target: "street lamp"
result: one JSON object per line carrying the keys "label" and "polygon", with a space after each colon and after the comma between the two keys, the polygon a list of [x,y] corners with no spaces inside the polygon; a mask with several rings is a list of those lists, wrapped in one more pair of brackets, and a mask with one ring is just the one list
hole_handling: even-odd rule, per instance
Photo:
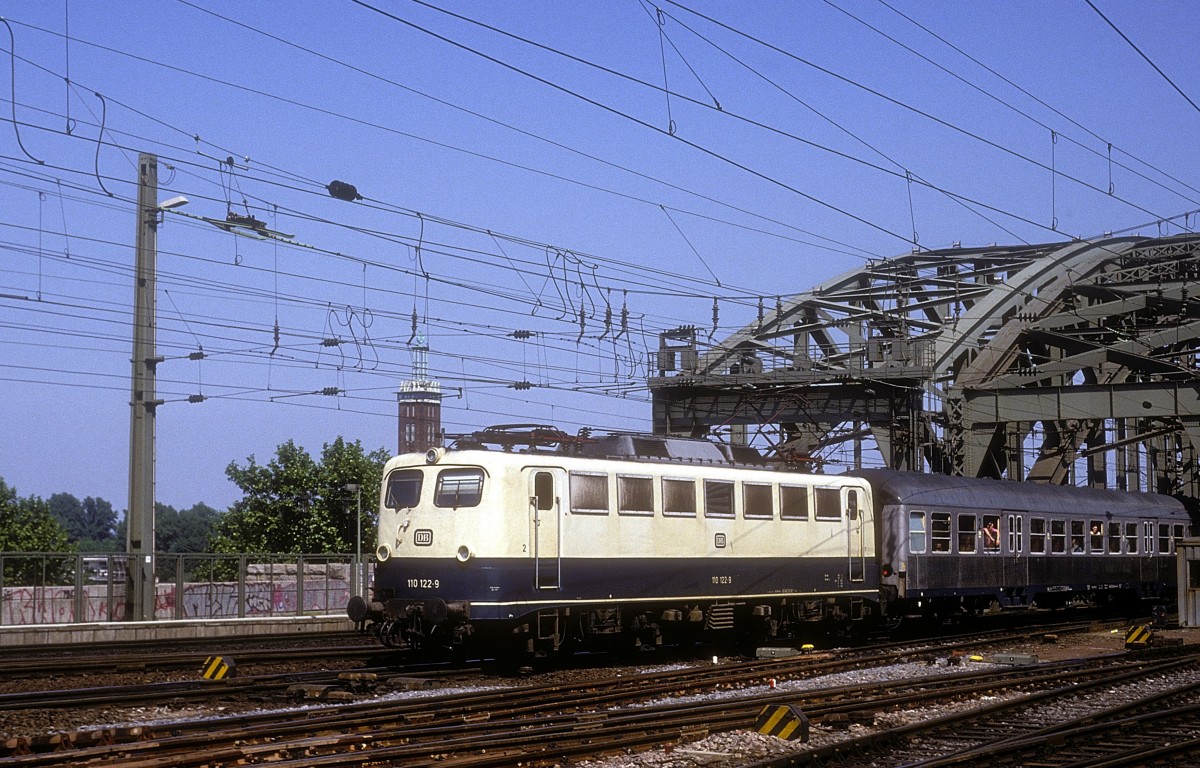
{"label": "street lamp", "polygon": [[361,527],[361,485],[356,482],[344,485],[343,490],[356,494],[356,534],[354,558],[354,577],[352,581],[352,590],[355,595],[361,595],[366,591],[363,587],[365,582],[361,560],[362,547],[361,542],[362,538]]}

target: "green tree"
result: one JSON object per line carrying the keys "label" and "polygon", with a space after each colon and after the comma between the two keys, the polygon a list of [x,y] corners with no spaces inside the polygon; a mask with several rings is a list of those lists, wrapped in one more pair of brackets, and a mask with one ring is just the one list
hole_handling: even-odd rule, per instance
{"label": "green tree", "polygon": [[221,515],[219,511],[201,502],[185,510],[177,511],[172,507],[165,505],[156,505],[156,549],[161,552],[182,553],[204,553],[210,551],[210,543]]}
{"label": "green tree", "polygon": [[88,496],[81,502],[69,493],[56,493],[49,498],[48,502],[51,512],[67,532],[71,541],[88,544],[87,550],[94,549],[95,544],[115,538],[114,532],[117,521],[117,516],[112,507],[111,503],[101,498]]}
{"label": "green tree", "polygon": [[[19,498],[15,489],[11,488],[0,477],[0,552],[73,552],[67,533],[51,512],[49,503],[37,497]],[[58,578],[41,570],[41,564],[33,561],[6,557],[4,571],[5,582],[11,584],[32,583],[40,571],[45,578],[53,580]]]}
{"label": "green tree", "polygon": [[218,522],[213,549],[218,552],[314,553],[353,551],[357,528],[355,517],[357,494],[344,490],[347,484],[360,484],[363,502],[362,531],[365,552],[373,549],[372,510],[378,495],[383,465],[390,454],[383,448],[366,453],[360,442],[348,443],[341,437],[324,447],[319,462],[291,440],[279,446],[275,458],[261,466],[252,455],[244,467],[232,461],[225,472],[245,496],[234,503]]}

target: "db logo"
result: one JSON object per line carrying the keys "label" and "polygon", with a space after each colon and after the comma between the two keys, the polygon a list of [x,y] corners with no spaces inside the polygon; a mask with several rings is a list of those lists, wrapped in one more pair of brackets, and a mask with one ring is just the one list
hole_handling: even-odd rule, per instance
{"label": "db logo", "polygon": [[433,534],[432,530],[426,529],[419,529],[414,532],[414,544],[417,546],[428,546],[432,545],[433,539]]}

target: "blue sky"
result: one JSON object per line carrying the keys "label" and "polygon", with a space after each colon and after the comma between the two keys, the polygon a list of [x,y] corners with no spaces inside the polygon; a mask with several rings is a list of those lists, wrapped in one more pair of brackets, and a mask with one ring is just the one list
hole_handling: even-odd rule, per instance
{"label": "blue sky", "polygon": [[[715,343],[777,300],[878,259],[920,248],[1053,241],[1133,228],[1150,235],[1194,228],[1199,207],[1198,112],[1084,1],[1006,3],[869,1],[727,3],[375,2],[12,2],[5,3],[0,45],[14,88],[0,87],[0,405],[5,430],[0,475],[23,496],[67,492],[127,504],[129,392],[137,152],[160,157],[160,200],[181,194],[192,200],[159,229],[159,337],[158,500],[181,508],[202,501],[222,509],[237,497],[223,469],[252,455],[265,462],[290,438],[315,453],[339,435],[372,449],[396,447],[396,389],[409,374],[413,318],[432,348],[430,369],[446,390],[444,423],[451,433],[509,421],[648,430],[647,359],[662,329],[691,323]],[[1200,4],[1092,1],[1192,100],[1200,99],[1194,47]],[[294,238],[287,242],[236,237],[204,221],[230,212],[252,215]],[[356,185],[364,201],[336,201],[323,188],[335,178]]]}

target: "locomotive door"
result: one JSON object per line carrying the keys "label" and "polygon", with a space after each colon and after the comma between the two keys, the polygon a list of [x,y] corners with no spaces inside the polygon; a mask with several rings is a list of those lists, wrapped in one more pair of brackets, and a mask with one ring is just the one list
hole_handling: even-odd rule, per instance
{"label": "locomotive door", "polygon": [[862,501],[860,491],[854,488],[842,488],[842,506],[845,511],[846,518],[848,568],[849,581],[854,582],[863,582],[865,573],[863,510],[861,506]]}
{"label": "locomotive door", "polygon": [[530,509],[530,549],[534,562],[534,585],[536,589],[559,589],[561,579],[560,525],[561,497],[564,485],[560,472],[548,469],[535,469],[529,473]]}

